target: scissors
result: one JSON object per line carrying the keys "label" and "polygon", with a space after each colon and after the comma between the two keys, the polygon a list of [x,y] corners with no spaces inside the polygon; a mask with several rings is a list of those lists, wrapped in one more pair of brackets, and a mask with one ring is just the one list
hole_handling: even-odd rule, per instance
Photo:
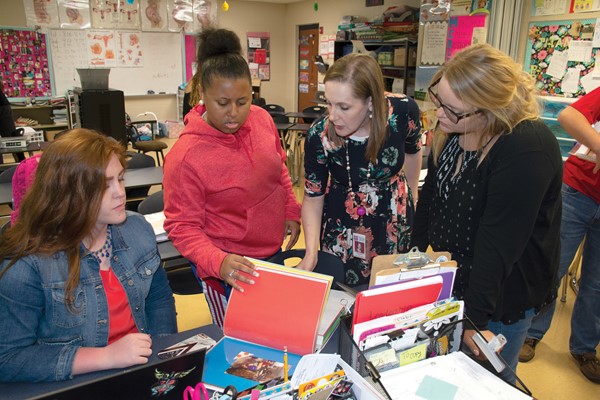
{"label": "scissors", "polygon": [[207,389],[203,383],[199,382],[195,387],[187,386],[184,391],[183,396],[184,400],[210,400]]}
{"label": "scissors", "polygon": [[232,385],[229,385],[225,387],[221,396],[219,399],[222,400],[230,399],[233,400],[237,400],[238,393],[236,388]]}

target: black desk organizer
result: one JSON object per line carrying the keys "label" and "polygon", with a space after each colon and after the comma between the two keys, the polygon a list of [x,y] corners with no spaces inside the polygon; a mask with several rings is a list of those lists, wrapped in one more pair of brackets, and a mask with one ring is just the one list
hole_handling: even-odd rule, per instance
{"label": "black desk organizer", "polygon": [[[342,359],[365,378],[370,378],[376,389],[389,400],[393,400],[380,380],[380,374],[376,367],[368,360],[353,339],[351,334],[352,320],[352,314],[347,314],[342,317],[340,324],[339,343],[339,353]],[[447,329],[451,329],[456,328],[461,329],[461,340],[460,351],[462,351],[489,371],[497,375],[497,373],[489,361],[484,361],[478,360],[471,356],[469,349],[462,343],[462,335],[465,329],[471,329],[481,333],[475,326],[471,320],[466,317],[465,318],[457,320],[447,325]],[[516,378],[517,383],[516,388],[526,394],[533,397],[532,393],[524,383],[508,365],[503,358],[499,355],[500,360],[504,363],[505,367],[509,369]]]}

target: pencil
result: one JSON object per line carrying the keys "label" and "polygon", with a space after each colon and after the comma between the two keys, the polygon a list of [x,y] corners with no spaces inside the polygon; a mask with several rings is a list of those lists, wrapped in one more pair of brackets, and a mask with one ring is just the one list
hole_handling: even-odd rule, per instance
{"label": "pencil", "polygon": [[288,382],[288,367],[289,369],[288,363],[288,359],[287,346],[284,346],[284,356],[283,354],[284,360],[284,382]]}

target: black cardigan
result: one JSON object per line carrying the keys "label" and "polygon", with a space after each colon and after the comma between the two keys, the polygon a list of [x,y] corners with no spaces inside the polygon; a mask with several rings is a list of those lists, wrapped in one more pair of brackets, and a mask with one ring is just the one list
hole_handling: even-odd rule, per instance
{"label": "black cardigan", "polygon": [[[447,250],[458,255],[459,268],[473,268],[467,274],[466,285],[463,289],[466,313],[479,329],[485,329],[489,320],[513,323],[524,317],[524,311],[533,307],[538,309],[556,297],[558,282],[557,272],[559,263],[559,234],[561,218],[562,159],[557,141],[553,134],[542,121],[524,121],[517,125],[510,134],[502,135],[491,149],[477,169],[474,178],[479,180],[479,192],[472,204],[472,213],[453,218],[475,218],[475,233],[470,248],[434,248],[438,251]],[[430,228],[437,221],[430,221],[430,208],[438,194],[436,187],[436,168],[430,155],[428,173],[420,195],[414,224],[411,244],[424,251],[430,243],[431,235],[443,236],[468,235],[465,232],[431,232]],[[457,184],[465,184],[464,179]],[[457,242],[451,238],[450,243]]]}

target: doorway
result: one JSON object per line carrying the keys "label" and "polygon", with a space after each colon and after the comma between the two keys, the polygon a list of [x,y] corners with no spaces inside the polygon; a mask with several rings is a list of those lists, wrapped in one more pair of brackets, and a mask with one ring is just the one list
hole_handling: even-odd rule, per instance
{"label": "doorway", "polygon": [[298,46],[298,64],[297,68],[298,78],[297,97],[298,111],[301,111],[308,107],[316,105],[315,101],[318,88],[318,72],[315,63],[315,56],[319,54],[319,24],[311,24],[309,25],[303,25],[299,26]]}

